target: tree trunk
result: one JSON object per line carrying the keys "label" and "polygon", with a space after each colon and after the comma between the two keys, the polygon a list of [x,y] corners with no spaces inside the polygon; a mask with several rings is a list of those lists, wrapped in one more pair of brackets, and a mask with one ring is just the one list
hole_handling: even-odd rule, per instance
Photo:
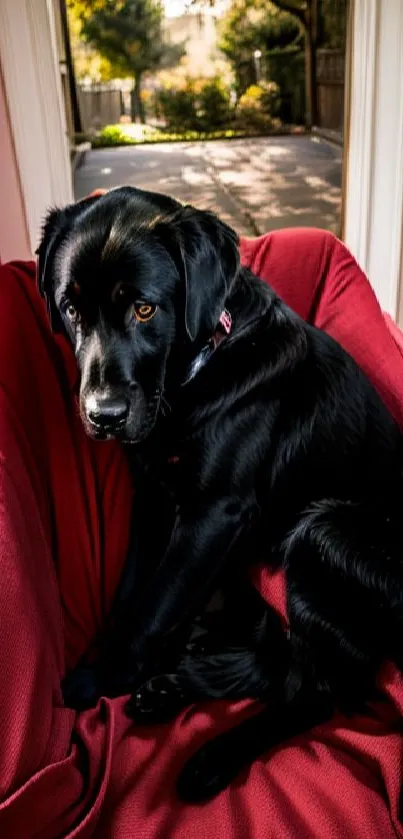
{"label": "tree trunk", "polygon": [[141,75],[137,73],[135,78],[134,85],[132,91],[131,97],[132,105],[132,118],[133,122],[145,123],[145,115],[144,104],[141,97]]}
{"label": "tree trunk", "polygon": [[137,122],[137,118],[136,107],[134,92],[134,80],[133,82],[133,86],[130,92],[130,101],[131,115],[131,119],[133,123]]}
{"label": "tree trunk", "polygon": [[306,124],[308,128],[317,125],[318,115],[318,108],[317,101],[318,97],[317,86],[317,64],[316,60],[317,38],[317,0],[312,0],[306,11],[305,42],[305,66],[306,88]]}

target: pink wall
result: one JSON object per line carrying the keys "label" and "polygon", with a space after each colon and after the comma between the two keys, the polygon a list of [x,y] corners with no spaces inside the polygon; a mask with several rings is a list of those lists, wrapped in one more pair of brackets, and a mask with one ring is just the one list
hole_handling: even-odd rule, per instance
{"label": "pink wall", "polygon": [[14,259],[32,259],[22,196],[16,159],[2,75],[0,66],[0,262],[5,262]]}

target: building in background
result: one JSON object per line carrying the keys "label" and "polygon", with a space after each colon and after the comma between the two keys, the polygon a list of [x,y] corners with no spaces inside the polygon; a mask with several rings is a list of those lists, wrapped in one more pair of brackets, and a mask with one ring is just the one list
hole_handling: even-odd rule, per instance
{"label": "building in background", "polygon": [[165,27],[170,40],[174,43],[184,43],[188,71],[194,77],[209,77],[214,76],[216,72],[217,62],[223,61],[222,56],[217,46],[217,14],[209,9],[173,16],[165,19]]}

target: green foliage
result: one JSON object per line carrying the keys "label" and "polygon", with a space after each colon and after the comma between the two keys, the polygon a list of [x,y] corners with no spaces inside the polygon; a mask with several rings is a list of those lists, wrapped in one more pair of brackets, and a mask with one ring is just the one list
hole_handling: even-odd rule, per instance
{"label": "green foliage", "polygon": [[82,0],[67,0],[67,7],[69,30],[69,35],[74,62],[74,68],[76,76],[78,80],[89,79],[94,82],[109,81],[116,76],[114,69],[109,62],[94,49],[90,45],[83,42],[81,34],[84,19],[86,12],[86,3]]}
{"label": "green foliage", "polygon": [[[301,87],[299,76],[294,89],[288,82],[280,83],[282,98],[281,117],[295,122],[303,119],[309,127],[316,123],[318,101],[315,54],[318,47],[323,46],[333,49],[345,49],[348,0],[232,0],[230,8],[223,20],[221,35],[221,49],[231,63],[235,75],[238,92],[243,93],[260,75],[279,81],[268,67],[267,59],[273,50],[285,51],[296,45],[304,49],[305,54],[304,87],[304,113],[301,117]],[[257,49],[263,53],[258,73],[253,60],[253,54]],[[214,6],[216,0],[190,0],[191,3],[207,3]],[[279,72],[284,75],[277,61]],[[299,57],[296,61],[299,71]]]}
{"label": "green foliage", "polygon": [[196,94],[194,86],[189,80],[184,87],[178,89],[172,88],[168,90],[163,89],[157,93],[157,100],[159,109],[169,128],[173,128],[178,131],[197,128],[199,125],[197,113],[197,109]]}
{"label": "green foliage", "polygon": [[319,35],[318,42],[320,46],[332,49],[345,49],[347,20],[347,0],[320,0],[318,9],[319,13]]}
{"label": "green foliage", "polygon": [[68,10],[72,10],[75,16],[83,20],[92,15],[94,11],[95,11],[101,8],[105,5],[105,0],[67,0],[67,6]]}
{"label": "green foliage", "polygon": [[141,86],[143,74],[176,64],[184,54],[183,44],[172,44],[165,39],[163,28],[164,11],[162,0],[91,0],[70,0],[70,14],[80,21],[80,37],[90,45],[109,65],[114,76],[120,78],[129,77],[134,79],[132,102],[133,114],[143,122],[145,118],[144,104],[141,97]]}
{"label": "green foliage", "polygon": [[137,123],[119,123],[105,126],[100,133],[90,139],[93,145],[117,146],[129,144],[129,145],[153,141],[155,137],[159,137],[160,131],[153,127],[145,124],[141,125]]}
{"label": "green foliage", "polygon": [[219,78],[197,80],[188,78],[176,88],[164,89],[158,92],[157,97],[158,109],[166,121],[169,128],[176,131],[188,130],[207,131],[227,125],[233,117],[229,90]]}
{"label": "green foliage", "polygon": [[[286,9],[306,29],[316,16],[317,22],[317,32],[316,45],[333,49],[344,49],[345,45],[348,0],[271,0],[280,9]],[[311,12],[308,17],[307,11]]]}
{"label": "green foliage", "polygon": [[236,115],[237,125],[244,128],[250,127],[263,129],[273,127],[273,119],[278,111],[279,105],[279,87],[273,82],[263,82],[258,85],[251,85],[240,98],[237,105]]}
{"label": "green foliage", "polygon": [[263,111],[272,117],[277,116],[279,111],[281,98],[280,97],[280,90],[278,85],[273,81],[262,81],[259,86],[261,91],[260,96],[260,104]]}
{"label": "green foliage", "polygon": [[220,27],[220,36],[219,47],[231,63],[236,79],[238,91],[242,94],[246,88],[257,81],[254,59],[254,53],[256,49],[260,49],[263,55],[269,50],[275,47],[285,47],[301,39],[301,27],[292,15],[279,11],[270,0],[233,0],[231,7],[223,18]]}
{"label": "green foliage", "polygon": [[273,125],[253,128],[249,125],[247,131],[237,127],[222,129],[217,129],[213,131],[190,130],[178,131],[164,131],[144,128],[143,135],[128,133],[130,126],[118,125],[111,125],[105,127],[97,137],[90,139],[94,148],[123,146],[128,145],[134,146],[160,143],[209,141],[214,140],[229,140],[249,136],[257,136],[269,133],[282,133],[280,127]]}
{"label": "green foliage", "polygon": [[215,78],[205,83],[200,92],[198,100],[199,112],[199,117],[203,125],[211,129],[218,128],[227,124],[232,119],[230,93],[228,89],[219,78]]}
{"label": "green foliage", "polygon": [[179,61],[183,53],[183,46],[173,45],[165,41],[162,25],[164,15],[162,3],[158,0],[103,0],[102,4],[98,2],[91,13],[83,13],[81,36],[114,66],[117,76],[136,76]]}
{"label": "green foliage", "polygon": [[316,6],[318,0],[272,0],[273,4],[280,10],[288,13],[294,17],[299,22],[305,24],[307,16],[306,14],[308,10],[312,11],[314,5]]}

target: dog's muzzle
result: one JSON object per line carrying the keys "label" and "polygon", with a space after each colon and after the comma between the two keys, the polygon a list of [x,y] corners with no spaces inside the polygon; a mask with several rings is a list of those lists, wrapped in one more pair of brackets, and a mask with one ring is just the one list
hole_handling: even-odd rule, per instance
{"label": "dog's muzzle", "polygon": [[130,406],[129,401],[123,397],[112,397],[109,395],[97,394],[90,394],[84,401],[84,411],[89,425],[97,432],[104,434],[113,434],[122,429],[126,422],[129,414]]}

